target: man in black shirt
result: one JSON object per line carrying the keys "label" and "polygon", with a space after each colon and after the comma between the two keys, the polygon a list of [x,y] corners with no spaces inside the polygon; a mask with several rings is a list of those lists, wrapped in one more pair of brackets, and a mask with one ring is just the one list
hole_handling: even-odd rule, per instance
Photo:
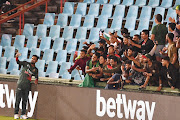
{"label": "man in black shirt", "polygon": [[35,64],[38,60],[39,57],[35,55],[33,55],[30,63],[25,61],[19,61],[18,58],[21,54],[19,53],[16,54],[16,58],[17,64],[24,66],[23,67],[22,71],[21,69],[20,77],[17,83],[16,94],[16,100],[14,114],[14,119],[19,119],[18,113],[19,111],[19,105],[22,98],[22,104],[21,119],[27,119],[29,118],[25,115],[26,113],[26,105],[30,89],[31,89],[31,80],[32,76],[35,76],[36,80],[35,79],[35,84],[38,84],[38,70],[35,66]]}

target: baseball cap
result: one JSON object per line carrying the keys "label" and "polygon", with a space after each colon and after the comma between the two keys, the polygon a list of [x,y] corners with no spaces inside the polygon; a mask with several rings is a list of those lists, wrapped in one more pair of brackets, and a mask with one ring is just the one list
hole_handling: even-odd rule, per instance
{"label": "baseball cap", "polygon": [[175,8],[175,10],[180,10],[180,5],[177,5]]}
{"label": "baseball cap", "polygon": [[144,55],[151,60],[152,60],[152,56],[149,54]]}

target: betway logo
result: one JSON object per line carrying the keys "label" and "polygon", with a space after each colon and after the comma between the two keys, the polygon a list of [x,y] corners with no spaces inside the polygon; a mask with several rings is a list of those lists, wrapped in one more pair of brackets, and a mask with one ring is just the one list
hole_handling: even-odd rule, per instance
{"label": "betway logo", "polygon": [[[113,98],[109,98],[106,103],[106,101],[105,98],[100,96],[100,90],[97,90],[96,103],[96,115],[100,117],[104,116],[107,112],[107,115],[111,118],[115,117],[117,115],[118,119],[119,117],[120,119],[124,117],[126,119],[132,119],[145,120],[145,114],[147,113],[148,120],[152,120],[153,118],[153,116],[156,102],[152,102],[151,109],[148,101],[145,101],[145,102],[141,100],[137,101],[138,100],[128,100],[128,103],[126,100],[126,95],[124,94],[117,94],[117,96],[116,100]],[[125,108],[124,109],[124,113],[121,112],[121,107]],[[139,107],[136,109],[137,105]],[[136,117],[135,115],[136,112]],[[102,107],[101,105],[102,103]]]}
{"label": "betway logo", "polygon": [[[6,95],[7,107],[10,108],[12,107],[12,104],[14,109],[15,107],[15,94],[14,90],[11,89],[10,95],[9,92],[8,85],[6,84],[2,85],[4,84],[0,84],[0,108],[5,108],[6,105],[4,101],[3,100],[4,93]],[[31,108],[29,112],[27,114],[28,117],[32,117],[34,112],[36,101],[37,101],[38,93],[37,91],[34,92],[34,96],[32,98],[32,93],[33,92],[29,91],[29,96],[28,96],[30,108]],[[20,108],[21,110],[22,108],[22,101],[21,99]],[[28,109],[28,103],[27,101],[27,105],[26,109]],[[4,85],[4,89],[3,87]]]}

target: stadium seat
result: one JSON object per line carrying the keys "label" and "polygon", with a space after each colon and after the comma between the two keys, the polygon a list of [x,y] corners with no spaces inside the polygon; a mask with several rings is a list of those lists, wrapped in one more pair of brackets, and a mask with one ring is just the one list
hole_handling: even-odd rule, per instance
{"label": "stadium seat", "polygon": [[43,24],[48,25],[46,26],[50,26],[54,25],[55,15],[55,13],[46,13],[45,16]]}
{"label": "stadium seat", "polygon": [[0,58],[2,55],[2,46],[0,46]]}
{"label": "stadium seat", "polygon": [[96,17],[99,15],[99,10],[100,4],[97,4],[93,3],[95,4],[90,4],[90,6],[89,10],[88,15],[92,15]]}
{"label": "stadium seat", "polygon": [[177,15],[174,9],[170,8],[169,7],[166,17],[165,22],[168,22],[169,21],[169,17],[171,17],[175,19],[176,20],[177,19]]}
{"label": "stadium seat", "polygon": [[53,44],[52,50],[53,48],[55,53],[56,52],[57,54],[58,51],[63,49],[64,42],[64,38],[56,38]]}
{"label": "stadium seat", "polygon": [[18,52],[21,53],[21,56],[19,56],[19,61],[23,61],[27,59],[28,53],[28,48],[20,48]]}
{"label": "stadium seat", "polygon": [[176,0],[176,1],[173,7],[174,8],[178,5],[180,5],[180,0]]}
{"label": "stadium seat", "polygon": [[70,57],[69,61],[71,64],[72,66],[74,64],[73,59],[75,52],[74,50],[73,53],[72,51]]}
{"label": "stadium seat", "polygon": [[6,57],[0,57],[0,68],[6,69]]}
{"label": "stadium seat", "polygon": [[97,0],[97,2],[95,3],[101,4],[105,4],[109,1],[107,0]]}
{"label": "stadium seat", "polygon": [[67,26],[68,19],[68,15],[66,14],[59,14],[58,16],[57,25],[61,25],[59,26],[63,27]]}
{"label": "stadium seat", "polygon": [[6,74],[7,73],[7,69],[0,68],[0,74]]}
{"label": "stadium seat", "polygon": [[[172,4],[173,0],[163,0],[160,6],[161,7],[167,8],[172,7]],[[176,0],[176,1],[177,1],[178,0]]]}
{"label": "stadium seat", "polygon": [[121,29],[122,25],[122,17],[118,16],[117,16],[115,17],[114,17],[110,28],[114,30],[118,30]]}
{"label": "stadium seat", "polygon": [[38,72],[44,72],[45,64],[45,60],[38,60],[35,65],[38,69]]}
{"label": "stadium seat", "polygon": [[148,31],[149,27],[149,19],[141,19],[138,26],[137,30],[143,31],[141,30],[147,29]]}
{"label": "stadium seat", "polygon": [[60,66],[62,63],[62,62],[66,62],[67,56],[67,50],[59,50],[56,57],[56,60]]}
{"label": "stadium seat", "polygon": [[72,15],[74,12],[74,3],[72,2],[65,2],[64,8],[63,11],[64,14]]}
{"label": "stadium seat", "polygon": [[62,79],[71,79],[71,74],[65,73],[67,74],[64,74],[62,75]]}
{"label": "stadium seat", "polygon": [[49,37],[51,37],[52,40],[56,40],[55,39],[60,37],[60,25],[55,25],[51,26],[50,30]]}
{"label": "stadium seat", "polygon": [[10,74],[11,75],[15,75],[19,76],[20,72],[21,71],[15,69],[11,71]]}
{"label": "stadium seat", "polygon": [[130,31],[134,30],[135,29],[136,19],[137,18],[131,17],[130,17],[126,19],[125,28],[126,28]]}
{"label": "stadium seat", "polygon": [[135,5],[138,6],[145,6],[147,1],[148,0],[136,0],[136,1]]}
{"label": "stadium seat", "polygon": [[78,49],[79,51],[83,49],[81,48],[86,45],[83,44],[83,42],[87,41],[88,43],[88,40],[84,39],[80,41],[79,48]]}
{"label": "stadium seat", "polygon": [[44,52],[42,60],[45,60],[45,63],[48,64],[49,64],[50,61],[53,61],[54,51],[53,49],[46,49]]}
{"label": "stadium seat", "polygon": [[90,32],[89,39],[89,41],[94,41],[99,40],[99,33],[100,29],[98,28],[92,28]]}
{"label": "stadium seat", "polygon": [[127,14],[126,18],[132,17],[136,19],[138,14],[138,6],[130,6],[130,7]]}
{"label": "stadium seat", "polygon": [[25,37],[24,35],[16,35],[15,39],[14,46],[16,49],[19,49],[24,47]]}
{"label": "stadium seat", "polygon": [[94,27],[94,16],[92,15],[86,15],[85,18],[83,25],[83,27],[87,27],[89,29]]}
{"label": "stadium seat", "polygon": [[[106,28],[104,31],[104,33],[107,33],[107,35],[110,31],[112,34],[115,30],[110,28]],[[104,36],[105,36],[105,35],[104,34]]]}
{"label": "stadium seat", "polygon": [[67,53],[69,53],[69,54],[74,51],[76,50],[77,44],[77,39],[69,39],[66,46]]}
{"label": "stadium seat", "polygon": [[39,72],[38,70],[38,77],[45,77],[45,72]]}
{"label": "stadium seat", "polygon": [[15,47],[11,46],[7,46],[6,48],[5,46],[5,50],[4,57],[8,58],[7,59],[7,61],[10,61],[12,57],[13,59],[14,57],[15,51]]}
{"label": "stadium seat", "polygon": [[82,2],[87,3],[94,3],[94,0],[85,0]]}
{"label": "stadium seat", "polygon": [[121,17],[123,18],[124,17],[125,9],[125,5],[116,5],[116,6],[113,17],[118,17],[116,16]]}
{"label": "stadium seat", "polygon": [[108,16],[104,15],[101,15],[98,19],[97,25],[96,28],[104,29],[107,28],[108,22]]}
{"label": "stadium seat", "polygon": [[74,76],[79,75],[80,72],[80,75],[82,75],[82,70],[79,70],[79,72],[78,71],[77,69],[74,69],[71,74],[71,77],[76,77]]}
{"label": "stadium seat", "polygon": [[160,14],[162,15],[162,20],[164,20],[165,8],[161,7],[156,7],[152,20],[154,21],[155,17],[155,15]]}
{"label": "stadium seat", "polygon": [[79,27],[81,24],[81,15],[77,14],[73,14],[71,19],[70,26],[77,27]]}
{"label": "stadium seat", "polygon": [[79,41],[83,40],[81,39],[86,39],[87,29],[86,27],[78,27],[76,34],[75,40],[76,39]]}
{"label": "stadium seat", "polygon": [[101,16],[103,15],[106,16],[111,17],[112,15],[112,11],[113,5],[111,4],[104,4],[102,9]]}
{"label": "stadium seat", "polygon": [[36,36],[39,36],[37,37],[41,39],[42,37],[46,37],[47,31],[47,25],[42,24],[38,24],[36,34]]}
{"label": "stadium seat", "polygon": [[50,75],[50,73],[57,73],[58,62],[56,61],[50,61],[47,68],[46,73],[46,75]]}
{"label": "stadium seat", "polygon": [[36,48],[37,46],[38,36],[29,36],[28,39],[26,48],[27,47],[31,52],[32,48]]}
{"label": "stadium seat", "polygon": [[136,34],[140,35],[140,32],[142,32],[138,30],[134,30],[130,32],[130,36],[132,37]]}
{"label": "stadium seat", "polygon": [[155,7],[159,6],[159,2],[161,1],[158,0],[149,0],[148,6]]}
{"label": "stadium seat", "polygon": [[40,48],[32,48],[29,59],[31,59],[33,55],[36,55],[40,57]]}
{"label": "stadium seat", "polygon": [[76,13],[74,14],[79,14],[83,16],[85,16],[86,15],[87,3],[78,3],[77,10],[76,8]]}
{"label": "stadium seat", "polygon": [[68,26],[64,27],[64,29],[62,37],[66,40],[71,39],[73,36],[73,32],[74,30],[72,26]]}
{"label": "stadium seat", "polygon": [[14,70],[18,70],[19,65],[17,63],[15,58],[11,58],[11,59],[8,66],[7,72],[9,73],[13,70],[16,69]]}
{"label": "stadium seat", "polygon": [[130,6],[133,5],[134,0],[123,0],[122,5]]}
{"label": "stadium seat", "polygon": [[80,75],[75,75],[74,80],[84,80],[84,75],[81,75],[81,78]]}
{"label": "stadium seat", "polygon": [[139,20],[140,19],[146,19],[146,18],[150,20],[151,18],[152,7],[148,6],[143,6],[141,12]]}
{"label": "stadium seat", "polygon": [[109,4],[117,5],[121,3],[121,0],[110,0]]}
{"label": "stadium seat", "polygon": [[59,78],[59,73],[50,73],[49,76],[51,78]]}
{"label": "stadium seat", "polygon": [[62,76],[64,74],[68,74],[70,73],[66,70],[70,68],[71,64],[70,62],[63,62],[60,68],[59,72],[59,76]]}
{"label": "stadium seat", "polygon": [[10,34],[3,34],[1,40],[1,45],[4,49],[6,46],[11,46],[12,35]]}
{"label": "stadium seat", "polygon": [[30,36],[33,36],[34,26],[34,24],[25,24],[24,26],[23,35],[25,35],[26,39]]}
{"label": "stadium seat", "polygon": [[40,46],[41,51],[45,51],[46,49],[50,49],[51,41],[51,37],[43,37],[41,41]]}

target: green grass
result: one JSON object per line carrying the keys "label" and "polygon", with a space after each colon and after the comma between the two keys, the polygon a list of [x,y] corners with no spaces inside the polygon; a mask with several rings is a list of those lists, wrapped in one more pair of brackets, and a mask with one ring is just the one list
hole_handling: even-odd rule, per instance
{"label": "green grass", "polygon": [[[12,117],[0,116],[0,120],[14,120],[14,118]],[[27,119],[30,120],[38,120],[36,119]]]}

